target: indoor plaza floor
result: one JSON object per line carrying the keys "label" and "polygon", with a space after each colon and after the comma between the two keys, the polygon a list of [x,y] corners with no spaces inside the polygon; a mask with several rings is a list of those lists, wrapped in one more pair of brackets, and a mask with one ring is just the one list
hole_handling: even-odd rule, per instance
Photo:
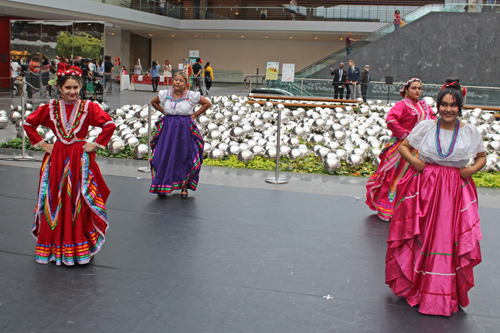
{"label": "indoor plaza floor", "polygon": [[[0,296],[0,332],[425,332],[497,332],[500,325],[500,307],[498,302],[500,286],[499,244],[500,230],[498,225],[500,190],[478,189],[483,238],[481,243],[483,262],[474,269],[476,286],[469,292],[471,304],[448,318],[423,315],[393,294],[384,283],[385,253],[389,224],[381,222],[364,203],[366,179],[320,175],[283,173],[291,182],[282,186],[264,182],[273,172],[202,166],[199,189],[182,200],[179,191],[162,198],[148,193],[151,175],[137,171],[146,161],[98,158],[98,162],[111,193],[107,206],[110,225],[104,246],[89,265],[71,267],[36,264],[35,259],[35,239],[30,235],[36,201],[41,154],[35,154],[35,161],[13,161],[10,151],[1,150],[0,155]],[[127,92],[121,95],[121,103],[146,104],[154,95],[150,93]]]}

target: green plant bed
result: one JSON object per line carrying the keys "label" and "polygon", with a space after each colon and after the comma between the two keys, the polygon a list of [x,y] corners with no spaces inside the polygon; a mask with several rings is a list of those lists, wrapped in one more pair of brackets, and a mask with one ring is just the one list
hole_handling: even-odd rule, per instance
{"label": "green plant bed", "polygon": [[[372,164],[372,159],[366,159],[365,163],[359,166],[355,167],[349,165],[344,161],[341,162],[341,167],[334,172],[330,172],[324,169],[321,158],[311,154],[303,158],[293,160],[283,156],[280,160],[280,171],[290,172],[305,173],[324,174],[342,176],[364,177],[367,178],[376,171],[376,167]],[[261,156],[257,156],[252,160],[246,163],[239,161],[235,155],[225,157],[219,160],[215,160],[205,157],[204,161],[204,165],[259,170],[268,170],[273,171],[276,167],[275,160],[267,158]],[[489,171],[487,172],[479,172],[473,176],[476,186],[488,188],[500,188],[500,172]],[[133,149],[128,146],[121,152],[117,154],[110,154],[108,150],[102,149],[95,150],[98,156],[118,158],[133,158]],[[17,138],[0,144],[0,148],[22,149],[22,140]],[[42,151],[42,148],[34,148],[26,138],[25,147],[26,150]],[[140,143],[148,144],[147,138],[141,138]],[[142,160],[147,160],[147,154]]]}

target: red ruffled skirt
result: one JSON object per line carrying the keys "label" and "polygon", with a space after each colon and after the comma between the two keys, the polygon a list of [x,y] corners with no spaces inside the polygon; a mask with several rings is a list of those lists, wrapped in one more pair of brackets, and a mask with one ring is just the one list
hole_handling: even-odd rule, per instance
{"label": "red ruffled skirt", "polygon": [[419,305],[419,312],[426,314],[449,316],[458,310],[458,305],[465,307],[469,304],[468,292],[474,285],[473,267],[481,262],[481,253],[479,243],[482,237],[480,227],[476,188],[472,178],[465,180],[461,178],[458,168],[429,164],[419,173],[411,166],[406,174],[398,184],[397,204],[390,225],[386,258],[386,282],[395,294],[406,299],[411,306]]}
{"label": "red ruffled skirt", "polygon": [[410,164],[399,155],[398,149],[403,141],[393,137],[385,146],[380,156],[380,164],[377,170],[369,179],[366,185],[367,192],[366,197],[366,203],[370,209],[377,211],[378,217],[384,221],[390,221],[394,211],[394,207],[396,202],[397,188],[398,181],[402,179]]}
{"label": "red ruffled skirt", "polygon": [[84,149],[85,142],[77,142],[71,145],[65,145],[58,141],[55,145],[52,153],[44,156],[40,173],[39,193],[32,233],[37,240],[36,249],[36,262],[46,264],[51,261],[55,261],[58,266],[62,263],[67,265],[82,264],[88,263],[92,255],[98,252],[105,240],[105,235],[108,225],[105,203],[110,193],[103,179],[95,159],[95,153],[86,153]]}

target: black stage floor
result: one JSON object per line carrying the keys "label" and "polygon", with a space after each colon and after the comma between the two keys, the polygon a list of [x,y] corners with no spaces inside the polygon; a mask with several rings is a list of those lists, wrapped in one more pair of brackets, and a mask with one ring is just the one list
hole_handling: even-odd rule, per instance
{"label": "black stage floor", "polygon": [[500,331],[500,285],[498,209],[481,208],[483,239],[482,243],[483,261],[475,270],[476,285],[470,293],[471,305],[448,318],[422,315],[392,294],[384,282],[385,249],[388,224],[380,222],[365,205],[363,201],[350,197],[200,184],[199,189],[186,200],[181,199],[178,192],[163,199],[147,193],[150,180],[115,176],[104,176],[112,192],[107,206],[110,223],[106,243],[90,265],[72,267],[36,264],[34,259],[35,241],[30,234],[35,204],[38,169],[0,165],[0,331],[7,332],[490,332]]}

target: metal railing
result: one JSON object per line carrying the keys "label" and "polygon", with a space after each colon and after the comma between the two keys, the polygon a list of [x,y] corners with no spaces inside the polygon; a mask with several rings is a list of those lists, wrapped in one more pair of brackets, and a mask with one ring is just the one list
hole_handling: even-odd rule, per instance
{"label": "metal railing", "polygon": [[395,9],[400,10],[402,16],[417,9],[419,6],[387,6],[365,5],[341,5],[328,7],[322,6],[293,6],[286,4],[279,6],[241,6],[237,5],[231,6],[181,6],[177,2],[167,1],[162,6],[159,0],[92,0],[102,3],[165,16],[180,19],[228,20],[291,20],[324,21],[356,21],[379,22],[393,22]]}
{"label": "metal railing", "polygon": [[[333,79],[305,78],[296,78],[293,83],[281,81],[281,75],[279,75],[278,80],[265,80],[265,75],[258,76],[263,82],[262,87],[272,90],[277,89],[285,90],[295,96],[334,97]],[[500,87],[464,85],[467,89],[466,103],[471,104],[487,106],[500,106]],[[395,82],[391,85],[387,85],[381,81],[372,81],[368,84],[367,93],[367,98],[373,100],[389,100],[393,101],[402,99],[398,90],[403,86],[404,82]],[[424,83],[422,98],[427,96],[435,98],[442,87],[442,83]],[[350,99],[362,97],[355,93]],[[244,84],[244,87],[251,91],[251,86]],[[293,85],[292,89],[288,88]]]}

